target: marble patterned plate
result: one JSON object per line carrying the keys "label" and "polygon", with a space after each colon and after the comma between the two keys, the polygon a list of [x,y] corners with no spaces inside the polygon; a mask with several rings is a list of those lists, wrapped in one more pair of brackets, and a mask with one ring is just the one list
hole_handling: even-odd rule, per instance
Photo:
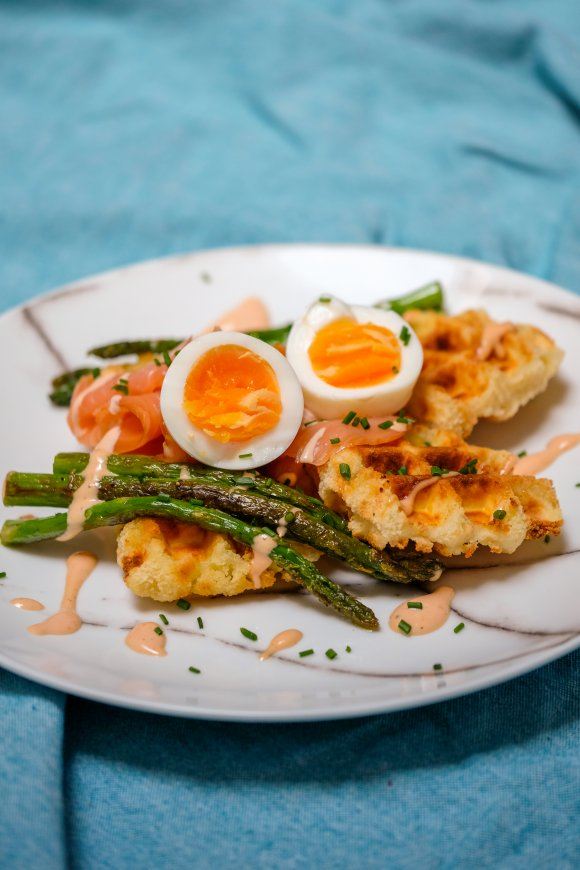
{"label": "marble patterned plate", "polygon": [[[372,606],[384,627],[372,635],[341,621],[304,594],[247,596],[236,600],[200,601],[188,612],[134,598],[125,588],[114,560],[114,533],[101,530],[74,542],[0,551],[0,568],[7,576],[0,583],[0,664],[19,674],[70,693],[131,708],[199,718],[254,721],[284,721],[339,718],[412,707],[471,692],[521,674],[562,655],[580,645],[580,495],[580,454],[579,450],[560,459],[552,471],[566,520],[564,535],[551,541],[526,545],[510,558],[483,554],[447,572],[445,580],[457,589],[453,612],[446,626],[433,634],[409,639],[386,628],[387,617],[402,595],[401,589],[335,568],[332,573]],[[580,430],[580,349],[578,341],[580,299],[561,289],[525,275],[479,263],[435,254],[374,247],[287,245],[207,251],[140,264],[79,281],[7,313],[0,320],[0,336],[7,368],[0,387],[1,407],[11,411],[3,426],[2,470],[49,470],[53,454],[76,446],[66,426],[64,412],[51,407],[46,398],[49,377],[83,363],[85,348],[117,338],[182,334],[205,325],[248,293],[262,296],[270,305],[275,321],[288,322],[316,296],[329,291],[363,304],[408,290],[436,278],[443,282],[450,312],[483,305],[495,318],[528,321],[544,328],[567,351],[563,368],[548,390],[508,424],[484,424],[475,430],[473,442],[516,450],[541,448],[552,434]],[[80,593],[79,610],[85,624],[78,633],[64,637],[34,637],[25,630],[39,615],[17,610],[8,603],[15,595],[39,598],[50,613],[57,608],[64,582],[64,555],[82,547],[96,551],[102,561]],[[134,654],[123,642],[135,622],[155,618],[160,611],[168,616],[167,658],[155,659]],[[304,631],[303,648],[315,648],[315,654],[301,660],[295,647],[264,663],[257,656],[274,634],[290,626]],[[257,644],[241,637],[240,625],[258,633]],[[4,509],[3,518],[24,513],[19,508]],[[339,653],[332,662],[324,654],[330,646]],[[467,627],[458,635],[452,629],[461,620]],[[202,671],[192,675],[190,664]]]}

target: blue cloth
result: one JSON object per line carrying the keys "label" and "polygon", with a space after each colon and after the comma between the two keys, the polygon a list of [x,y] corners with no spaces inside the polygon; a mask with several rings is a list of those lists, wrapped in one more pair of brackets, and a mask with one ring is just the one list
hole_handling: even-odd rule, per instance
{"label": "blue cloth", "polygon": [[[3,308],[79,276],[136,260],[203,247],[290,240],[372,242],[442,250],[502,263],[580,290],[580,5],[577,0],[406,0],[275,0],[165,0],[161,3],[132,0],[0,0],[0,289]],[[531,675],[473,696],[415,711],[342,723],[258,727],[172,720],[113,709],[61,695],[3,673],[0,694],[0,866],[16,868],[234,867],[432,867],[571,868],[579,864],[579,655],[573,654]]]}

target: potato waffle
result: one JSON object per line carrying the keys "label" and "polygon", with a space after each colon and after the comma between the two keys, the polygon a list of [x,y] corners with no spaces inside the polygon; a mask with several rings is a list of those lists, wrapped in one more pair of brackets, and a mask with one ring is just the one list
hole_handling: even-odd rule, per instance
{"label": "potato waffle", "polygon": [[[550,480],[509,474],[509,467],[514,458],[512,453],[468,445],[452,433],[413,427],[404,440],[391,446],[350,448],[339,452],[320,470],[319,493],[327,505],[349,516],[349,527],[354,535],[381,549],[387,546],[404,548],[412,543],[419,552],[435,551],[442,555],[471,555],[479,545],[498,553],[513,553],[524,540],[558,534],[562,524],[562,515]],[[436,482],[417,492],[409,516],[403,508],[402,500],[409,496],[419,483],[434,478]],[[343,473],[345,464],[350,467],[350,479]],[[448,471],[459,472],[454,476],[439,476]]]}
{"label": "potato waffle", "polygon": [[449,316],[430,311],[413,310],[404,315],[415,330],[424,348],[424,365],[407,410],[415,419],[455,431],[467,437],[479,419],[485,418],[497,421],[504,421],[513,417],[519,408],[544,391],[549,381],[557,371],[564,354],[541,330],[529,325],[514,325],[496,341],[490,341],[485,354],[484,348],[494,328],[494,321],[482,310],[469,310],[455,316]]}

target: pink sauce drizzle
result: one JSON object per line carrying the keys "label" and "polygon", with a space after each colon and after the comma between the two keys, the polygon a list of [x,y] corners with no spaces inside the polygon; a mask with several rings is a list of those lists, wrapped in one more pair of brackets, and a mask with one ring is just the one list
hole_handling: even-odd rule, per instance
{"label": "pink sauce drizzle", "polygon": [[17,608],[28,611],[36,611],[43,610],[46,608],[42,603],[35,599],[23,597],[18,597],[11,600],[9,603]]}
{"label": "pink sauce drizzle", "polygon": [[[276,532],[279,537],[284,537],[287,531],[288,525],[288,521],[285,515],[278,521]],[[299,509],[288,507],[287,513],[291,513],[295,515]]]}
{"label": "pink sauce drizzle", "polygon": [[499,358],[505,358],[505,350],[500,343],[503,337],[514,329],[514,325],[509,322],[498,323],[493,322],[486,325],[483,332],[480,344],[476,352],[476,356],[478,360],[483,361],[487,360],[494,351]]}
{"label": "pink sauce drizzle", "polygon": [[272,561],[269,555],[272,550],[276,547],[277,543],[276,539],[264,533],[254,536],[252,548],[253,554],[250,569],[250,577],[255,588],[261,588],[261,577],[264,572],[271,565]]}
{"label": "pink sauce drizzle", "polygon": [[414,509],[415,499],[419,493],[435,484],[438,480],[458,475],[459,472],[451,471],[444,474],[435,476],[418,482],[410,492],[400,502],[400,507],[407,516],[411,515]]}
{"label": "pink sauce drizzle", "polygon": [[423,605],[422,609],[408,608],[408,600],[400,604],[392,611],[389,620],[389,627],[398,634],[402,633],[398,626],[402,619],[412,627],[409,636],[427,634],[435,631],[444,625],[450,613],[452,601],[456,591],[450,586],[441,586],[433,592],[423,596],[411,599],[410,602],[418,602]]}
{"label": "pink sauce drizzle", "polygon": [[140,654],[155,656],[166,656],[166,637],[165,633],[159,634],[154,630],[160,627],[154,622],[137,623],[125,638],[125,644],[133,651]]}
{"label": "pink sauce drizzle", "polygon": [[74,494],[68,511],[66,531],[56,540],[67,541],[73,538],[82,531],[86,511],[91,507],[99,502],[98,491],[100,481],[107,471],[107,465],[109,457],[113,450],[120,434],[120,427],[114,427],[107,432],[92,452],[87,466],[84,472],[84,481]]}
{"label": "pink sauce drizzle", "polygon": [[59,611],[42,622],[29,626],[28,631],[35,635],[65,635],[74,633],[82,627],[82,621],[76,610],[77,598],[81,588],[98,563],[97,557],[93,553],[81,551],[71,554],[67,560],[67,572],[64,592]]}
{"label": "pink sauce drizzle", "polygon": [[266,649],[260,656],[261,661],[265,660],[279,652],[295,645],[303,638],[303,633],[296,629],[287,629],[274,636]]}
{"label": "pink sauce drizzle", "polygon": [[564,453],[572,449],[580,444],[580,434],[572,433],[555,436],[548,443],[545,449],[533,454],[517,459],[513,468],[513,474],[518,475],[535,475],[546,469],[551,465]]}

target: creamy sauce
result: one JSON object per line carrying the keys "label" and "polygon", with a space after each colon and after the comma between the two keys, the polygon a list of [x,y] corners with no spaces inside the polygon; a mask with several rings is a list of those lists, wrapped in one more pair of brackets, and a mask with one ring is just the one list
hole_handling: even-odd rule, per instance
{"label": "creamy sauce", "polygon": [[456,591],[450,586],[441,586],[433,592],[420,597],[410,599],[411,602],[418,602],[423,605],[422,609],[408,608],[408,600],[397,606],[390,616],[389,621],[389,627],[398,634],[402,633],[398,626],[402,619],[412,627],[409,636],[421,635],[433,632],[443,626],[450,614],[451,604]]}
{"label": "creamy sauce", "polygon": [[261,576],[268,568],[271,565],[272,561],[269,555],[272,550],[276,547],[277,543],[276,539],[264,533],[254,536],[252,548],[253,554],[250,569],[250,577],[255,588],[260,588],[261,584]]}
{"label": "creamy sauce", "polygon": [[67,572],[64,592],[58,612],[42,622],[29,626],[28,631],[35,635],[63,635],[75,633],[81,628],[82,621],[76,610],[78,595],[82,586],[97,565],[98,559],[94,554],[82,551],[71,554],[67,560]]}
{"label": "creamy sauce", "polygon": [[180,470],[179,478],[182,480],[190,479],[190,475],[189,470],[186,466],[182,466]]}
{"label": "creamy sauce", "polygon": [[120,395],[115,395],[110,399],[109,406],[109,412],[113,415],[117,414],[120,409],[120,404],[122,396]]}
{"label": "creamy sauce", "polygon": [[492,322],[485,326],[479,347],[477,348],[476,355],[477,359],[481,361],[485,361],[495,352],[499,358],[505,358],[505,350],[500,343],[503,337],[514,329],[514,325],[509,322],[498,323]]}
{"label": "creamy sauce", "polygon": [[153,656],[166,656],[166,637],[165,633],[159,634],[154,630],[160,627],[154,622],[145,622],[136,624],[126,637],[125,642],[128,647],[136,653]]}
{"label": "creamy sauce", "polygon": [[419,493],[435,484],[438,480],[458,475],[459,472],[452,471],[441,475],[435,475],[427,479],[418,482],[410,492],[400,502],[400,507],[407,516],[411,515],[414,509],[415,499]]}
{"label": "creamy sauce", "polygon": [[66,531],[56,540],[67,541],[73,538],[82,531],[86,511],[91,507],[99,502],[98,495],[99,482],[105,474],[109,457],[114,448],[120,433],[119,427],[115,427],[107,432],[92,452],[87,466],[84,472],[84,479],[82,484],[75,492],[68,511]]}
{"label": "creamy sauce", "polygon": [[256,297],[248,297],[241,302],[238,306],[225,313],[209,327],[204,331],[208,333],[216,330],[245,332],[245,331],[266,329],[270,327],[271,323],[270,317],[267,309],[262,301]]}
{"label": "creamy sauce", "polygon": [[40,602],[38,600],[24,597],[18,597],[11,600],[10,604],[20,609],[28,611],[37,611],[45,609],[45,606]]}
{"label": "creamy sauce", "polygon": [[303,463],[312,463],[314,458],[316,447],[318,443],[326,432],[326,427],[322,425],[315,433],[305,446],[301,454],[299,461]]}
{"label": "creamy sauce", "polygon": [[[284,537],[287,531],[288,525],[288,521],[285,514],[278,522],[276,532],[279,537]],[[289,507],[286,513],[290,512],[296,516],[298,508],[291,508]]]}
{"label": "creamy sauce", "polygon": [[260,660],[265,660],[279,652],[295,645],[303,638],[303,633],[296,629],[289,629],[283,631],[272,638],[266,650],[260,656]]}
{"label": "creamy sauce", "polygon": [[513,468],[513,473],[517,475],[535,475],[546,469],[551,465],[564,453],[572,449],[580,444],[580,433],[573,433],[555,436],[548,443],[545,449],[536,453],[517,459]]}
{"label": "creamy sauce", "polygon": [[501,477],[508,474],[512,474],[516,464],[517,460],[515,456],[513,456],[508,459],[503,467],[499,473]]}

